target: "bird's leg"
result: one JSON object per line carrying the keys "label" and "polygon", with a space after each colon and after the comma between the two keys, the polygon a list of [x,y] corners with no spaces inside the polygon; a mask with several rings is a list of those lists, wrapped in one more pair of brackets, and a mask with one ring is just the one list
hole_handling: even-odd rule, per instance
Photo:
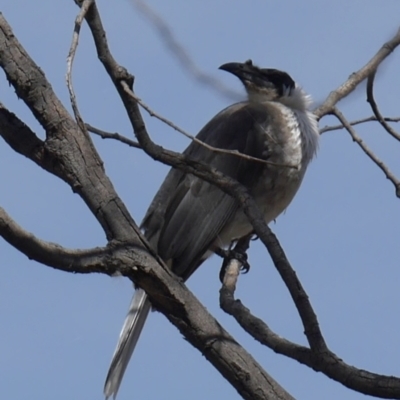
{"label": "bird's leg", "polygon": [[[241,272],[246,273],[250,270],[250,266],[248,262],[248,258],[246,252],[249,247],[250,241],[252,239],[253,233],[243,237],[236,241],[232,242],[230,246],[227,250],[219,248],[215,250],[215,253],[224,259],[221,268],[219,276],[222,283],[228,264],[234,259],[237,260],[241,263]],[[233,247],[234,243],[236,245]]]}

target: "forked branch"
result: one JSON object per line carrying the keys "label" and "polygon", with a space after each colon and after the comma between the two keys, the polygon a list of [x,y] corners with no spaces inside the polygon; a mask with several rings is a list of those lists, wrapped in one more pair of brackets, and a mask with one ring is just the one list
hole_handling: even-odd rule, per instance
{"label": "forked branch", "polygon": [[374,153],[364,142],[357,134],[354,128],[350,124],[342,113],[335,107],[334,107],[331,113],[337,117],[340,122],[351,136],[354,142],[356,142],[362,150],[382,171],[385,175],[388,180],[394,185],[395,189],[396,196],[400,199],[400,181],[396,177],[389,169],[384,162],[377,157]]}

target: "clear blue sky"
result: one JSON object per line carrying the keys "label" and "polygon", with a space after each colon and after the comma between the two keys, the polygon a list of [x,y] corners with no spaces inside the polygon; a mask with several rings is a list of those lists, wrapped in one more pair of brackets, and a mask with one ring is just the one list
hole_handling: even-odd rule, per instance
{"label": "clear blue sky", "polygon": [[[329,347],[348,363],[378,373],[399,375],[400,343],[399,202],[391,185],[343,131],[324,134],[317,159],[312,163],[300,192],[286,213],[272,226],[311,298]],[[179,1],[148,1],[164,18],[200,68],[242,93],[239,81],[217,69],[222,63],[252,58],[255,63],[288,71],[318,102],[368,60],[399,27],[400,5],[398,1],[231,1],[227,0]],[[128,279],[94,275],[71,275],[34,263],[0,240],[0,262],[2,273],[0,284],[0,377],[3,398],[10,400],[35,399],[101,399],[105,374],[133,291]],[[136,93],[154,109],[193,134],[230,101],[209,88],[199,85],[183,70],[148,23],[127,0],[111,1],[97,1],[113,53],[118,61],[136,75]],[[104,233],[78,196],[65,184],[14,152],[0,140],[0,203],[18,223],[42,238],[73,248],[86,248],[105,244]],[[160,313],[151,314],[120,390],[118,400],[133,399],[239,399],[238,394]],[[58,96],[68,105],[65,81],[66,61],[77,8],[72,1],[44,1],[2,0],[0,8],[23,45],[44,71]],[[365,397],[258,344],[218,308],[219,260],[212,258],[187,283],[196,295],[242,345],[297,399],[353,400]],[[251,272],[240,278],[237,296],[258,316],[264,319],[278,334],[305,344],[301,323],[288,294],[264,249],[257,243],[250,250]],[[84,26],[73,74],[78,103],[85,121],[100,128],[132,137],[131,129],[118,96],[97,59],[89,30]],[[168,168],[121,144],[94,138],[108,173],[135,220],[139,222]],[[384,64],[377,78],[376,95],[384,115],[400,116],[399,50]],[[375,124],[368,124],[358,130],[368,144],[400,176],[399,146]],[[1,100],[42,137],[44,133],[0,73]],[[180,151],[189,143],[174,131],[145,115],[153,139],[170,148]],[[350,119],[372,115],[365,100],[365,85],[339,106]],[[335,120],[323,119],[321,127]]]}

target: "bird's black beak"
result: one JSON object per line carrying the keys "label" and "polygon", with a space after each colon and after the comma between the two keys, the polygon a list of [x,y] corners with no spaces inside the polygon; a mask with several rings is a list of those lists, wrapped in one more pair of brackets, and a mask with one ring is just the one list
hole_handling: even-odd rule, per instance
{"label": "bird's black beak", "polygon": [[289,90],[289,91],[295,87],[295,83],[291,77],[285,72],[274,69],[269,69],[267,68],[261,69],[254,65],[251,60],[249,60],[243,63],[234,62],[221,65],[219,69],[229,72],[241,80],[247,90],[255,91],[255,88],[259,90],[264,89],[270,90],[274,89],[281,96]]}
{"label": "bird's black beak", "polygon": [[233,74],[242,80],[251,80],[255,73],[258,69],[254,67],[250,59],[244,63],[233,62],[224,64],[219,67],[220,70],[223,70]]}

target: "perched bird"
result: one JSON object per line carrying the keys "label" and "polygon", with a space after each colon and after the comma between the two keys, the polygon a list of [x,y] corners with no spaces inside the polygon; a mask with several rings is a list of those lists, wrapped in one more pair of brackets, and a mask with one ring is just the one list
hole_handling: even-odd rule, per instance
{"label": "perched bird", "polygon": [[[233,150],[267,161],[266,163],[245,159],[237,155],[214,152],[193,141],[183,153],[196,160],[200,160],[242,183],[254,198],[264,216],[266,224],[270,222],[286,209],[299,188],[308,165],[317,150],[319,136],[317,122],[314,116],[309,110],[311,99],[293,80],[287,73],[278,70],[258,68],[249,60],[244,63],[226,63],[219,68],[240,78],[247,92],[248,100],[227,107],[210,120],[196,137],[203,142],[217,148]],[[234,241],[252,232],[252,227],[236,200],[215,186],[195,176],[176,169],[171,169],[152,202],[142,223],[141,228],[149,242],[174,273],[185,280],[218,248],[226,247]],[[151,303],[143,290],[138,288],[135,293],[118,342],[105,383],[104,391],[106,398],[116,396],[124,373],[151,307]]]}

